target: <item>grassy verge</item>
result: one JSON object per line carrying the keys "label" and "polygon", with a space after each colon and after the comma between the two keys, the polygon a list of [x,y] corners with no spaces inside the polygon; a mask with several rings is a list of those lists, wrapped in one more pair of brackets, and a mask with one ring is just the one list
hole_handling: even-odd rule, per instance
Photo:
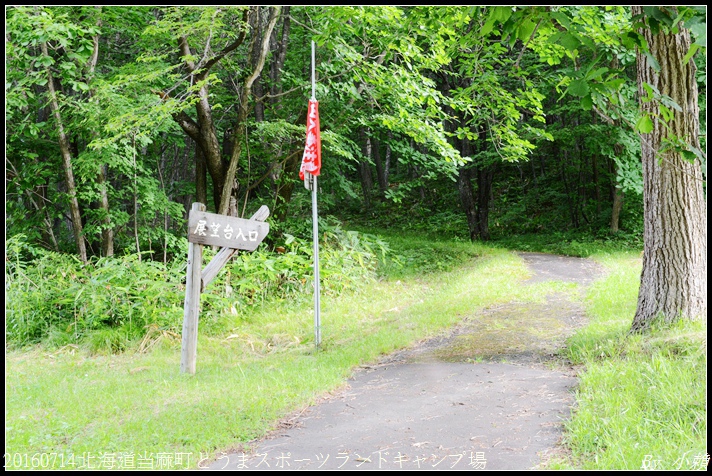
{"label": "grassy verge", "polygon": [[705,469],[707,464],[706,350],[706,324],[682,322],[672,328],[656,329],[646,335],[627,335],[636,305],[641,260],[634,253],[615,253],[594,256],[609,269],[608,277],[594,284],[588,293],[587,304],[591,323],[569,340],[566,355],[575,363],[583,366],[572,419],[566,425],[565,443],[572,452],[568,458],[550,463],[551,469],[618,470],[662,469],[671,470]]}
{"label": "grassy verge", "polygon": [[[380,267],[381,279],[341,294],[322,297],[322,350],[314,352],[311,296],[294,294],[294,298],[221,313],[204,326],[199,336],[197,374],[191,377],[179,374],[180,342],[173,333],[147,333],[146,344],[120,354],[96,355],[72,344],[50,350],[43,346],[6,352],[6,467],[25,469],[146,469],[195,468],[270,431],[284,417],[339,389],[356,367],[435,334],[484,307],[512,300],[537,302],[556,289],[556,283],[520,286],[529,273],[520,259],[504,250],[478,245],[380,232],[398,257]],[[640,336],[626,335],[635,307],[640,266],[638,253],[611,253],[594,257],[610,270],[606,278],[592,285],[586,300],[592,323],[569,340],[565,356],[583,367],[573,419],[566,424],[566,444],[571,450],[570,457],[550,462],[551,469],[690,469],[703,466],[706,447],[706,325],[686,324]]]}
{"label": "grassy verge", "polygon": [[173,334],[153,334],[150,351],[95,356],[72,344],[50,352],[44,347],[6,353],[6,465],[11,468],[100,469],[144,469],[193,468],[216,457],[216,452],[235,449],[275,427],[279,419],[339,388],[355,367],[435,334],[480,308],[513,299],[538,300],[544,289],[520,286],[519,281],[529,275],[520,259],[505,251],[465,243],[449,244],[413,239],[393,243],[401,262],[410,260],[409,269],[390,264],[389,277],[341,296],[325,296],[322,301],[322,350],[314,352],[311,296],[267,303],[247,314],[227,312],[218,318],[223,331],[201,332],[198,345],[197,374],[191,377],[179,373],[180,342]]}

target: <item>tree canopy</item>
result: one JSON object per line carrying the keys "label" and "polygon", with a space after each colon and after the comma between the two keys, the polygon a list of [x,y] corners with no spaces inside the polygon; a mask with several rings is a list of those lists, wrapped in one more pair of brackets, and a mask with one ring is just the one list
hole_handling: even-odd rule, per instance
{"label": "tree canopy", "polygon": [[[705,314],[706,254],[706,7],[490,6],[58,6],[6,7],[6,235],[22,235],[36,247],[73,254],[83,262],[117,253],[135,253],[158,262],[184,257],[186,216],[192,202],[200,201],[217,213],[248,216],[262,204],[272,208],[275,234],[265,246],[278,246],[280,238],[297,233],[306,214],[307,193],[297,183],[305,132],[307,100],[311,94],[310,43],[316,41],[316,96],[320,103],[323,151],[321,208],[323,214],[360,217],[386,227],[396,223],[435,220],[453,235],[483,241],[520,233],[552,233],[575,229],[601,237],[624,236],[645,237],[643,284],[636,328],[643,328],[657,316],[696,318]],[[686,302],[656,298],[660,295],[692,294]],[[676,273],[678,260],[693,262],[688,271]],[[679,199],[684,190],[695,190],[693,199]],[[672,279],[677,285],[662,288],[659,284]],[[686,227],[668,217],[684,217]]]}

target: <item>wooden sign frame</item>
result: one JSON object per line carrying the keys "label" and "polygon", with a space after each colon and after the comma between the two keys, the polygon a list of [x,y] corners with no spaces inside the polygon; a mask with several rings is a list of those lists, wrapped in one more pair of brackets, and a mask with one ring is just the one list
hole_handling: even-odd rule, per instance
{"label": "wooden sign frame", "polygon": [[[189,215],[188,241],[189,239],[186,278],[186,292],[184,304],[184,315],[180,369],[181,373],[195,374],[197,355],[197,337],[200,301],[200,295],[232,256],[241,249],[253,252],[266,236],[269,231],[269,224],[265,222],[269,214],[269,208],[264,205],[248,220],[205,212],[205,204],[194,202]],[[223,247],[206,267],[202,270],[202,249],[203,245],[217,245]]]}

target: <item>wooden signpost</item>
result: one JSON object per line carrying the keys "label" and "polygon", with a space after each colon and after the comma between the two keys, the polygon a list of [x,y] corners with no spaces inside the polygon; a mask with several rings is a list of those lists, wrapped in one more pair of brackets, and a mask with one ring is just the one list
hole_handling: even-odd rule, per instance
{"label": "wooden signpost", "polygon": [[[197,335],[200,299],[200,295],[232,256],[239,250],[254,251],[269,233],[269,224],[265,222],[269,214],[268,206],[262,206],[249,220],[205,212],[205,204],[193,202],[188,221],[188,257],[186,279],[186,292],[184,304],[184,319],[182,335],[181,373],[195,374],[197,349]],[[205,244],[223,247],[206,267],[202,270],[202,248]]]}

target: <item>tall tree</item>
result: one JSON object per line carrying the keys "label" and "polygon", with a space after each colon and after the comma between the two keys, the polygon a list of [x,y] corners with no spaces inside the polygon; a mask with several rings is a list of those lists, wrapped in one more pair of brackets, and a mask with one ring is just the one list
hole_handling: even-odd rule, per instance
{"label": "tall tree", "polygon": [[632,12],[645,42],[637,51],[637,76],[643,116],[641,137],[644,189],[644,242],[643,265],[637,309],[632,325],[633,332],[646,329],[658,318],[670,323],[680,318],[693,319],[705,318],[707,311],[707,207],[700,158],[698,93],[695,62],[687,57],[692,45],[690,30],[682,25],[672,26],[680,11],[675,7],[654,7],[648,10],[640,6],[632,6]]}
{"label": "tall tree", "polygon": [[[641,133],[643,173],[644,227],[644,251],[638,304],[631,328],[632,332],[644,330],[659,319],[669,324],[679,319],[701,319],[707,313],[706,272],[706,205],[701,164],[705,157],[700,149],[699,134],[699,114],[696,66],[692,58],[699,49],[706,47],[705,7],[649,7],[633,6],[632,10],[634,31],[613,34],[599,45],[603,51],[610,43],[636,49],[637,77],[642,115],[636,126]],[[515,11],[505,7],[493,9],[487,23],[489,29],[500,24],[510,35],[520,31],[534,17],[561,30],[556,41],[575,51],[577,46],[586,43],[596,50],[596,44],[585,36],[587,22],[601,22],[597,16],[590,16],[582,23],[574,24],[565,11],[549,8],[525,8]],[[569,92],[591,107],[594,102],[594,91],[611,95],[621,84],[614,72],[592,66],[567,79]],[[694,27],[699,40],[692,43],[690,31]]]}

